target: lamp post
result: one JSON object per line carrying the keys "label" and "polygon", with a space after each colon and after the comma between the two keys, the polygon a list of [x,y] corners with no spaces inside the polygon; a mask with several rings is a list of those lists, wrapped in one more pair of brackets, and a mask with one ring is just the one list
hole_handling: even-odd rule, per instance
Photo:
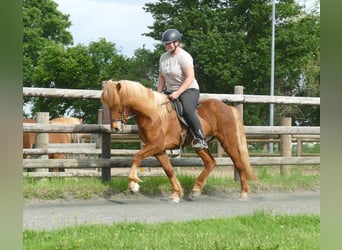
{"label": "lamp post", "polygon": [[[274,64],[275,44],[275,0],[272,0],[272,36],[271,55],[271,71],[270,90],[270,96],[274,96]],[[270,105],[269,125],[270,126],[274,126],[274,105],[272,102]],[[270,143],[269,144],[269,153],[273,153],[273,142],[272,142]]]}

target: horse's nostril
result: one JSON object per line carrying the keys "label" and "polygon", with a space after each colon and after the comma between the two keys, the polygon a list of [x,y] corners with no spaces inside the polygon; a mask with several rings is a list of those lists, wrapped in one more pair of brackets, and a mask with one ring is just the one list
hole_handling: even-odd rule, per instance
{"label": "horse's nostril", "polygon": [[122,130],[119,128],[114,128],[115,133],[116,132],[120,132]]}

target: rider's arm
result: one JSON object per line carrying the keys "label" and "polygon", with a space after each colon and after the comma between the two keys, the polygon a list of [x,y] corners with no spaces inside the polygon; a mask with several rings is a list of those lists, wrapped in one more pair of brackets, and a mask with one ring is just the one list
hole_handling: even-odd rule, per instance
{"label": "rider's arm", "polygon": [[162,92],[165,86],[165,80],[161,73],[160,72],[158,79],[157,91],[160,93]]}

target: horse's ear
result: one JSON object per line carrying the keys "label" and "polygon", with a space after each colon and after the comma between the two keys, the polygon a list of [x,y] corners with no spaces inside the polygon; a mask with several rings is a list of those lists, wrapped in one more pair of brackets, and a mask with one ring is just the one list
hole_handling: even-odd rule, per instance
{"label": "horse's ear", "polygon": [[121,87],[121,83],[119,81],[116,85],[116,88],[118,92],[120,91]]}

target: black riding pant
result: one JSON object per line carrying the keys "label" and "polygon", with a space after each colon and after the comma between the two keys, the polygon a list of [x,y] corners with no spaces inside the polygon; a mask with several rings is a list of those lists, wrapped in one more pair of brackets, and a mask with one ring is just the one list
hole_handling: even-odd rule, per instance
{"label": "black riding pant", "polygon": [[196,109],[199,103],[199,99],[200,93],[198,89],[190,88],[185,91],[179,96],[179,100],[181,101],[183,108],[183,116],[186,121],[187,122],[192,133],[194,137],[195,138],[205,139],[203,132],[197,111]]}

